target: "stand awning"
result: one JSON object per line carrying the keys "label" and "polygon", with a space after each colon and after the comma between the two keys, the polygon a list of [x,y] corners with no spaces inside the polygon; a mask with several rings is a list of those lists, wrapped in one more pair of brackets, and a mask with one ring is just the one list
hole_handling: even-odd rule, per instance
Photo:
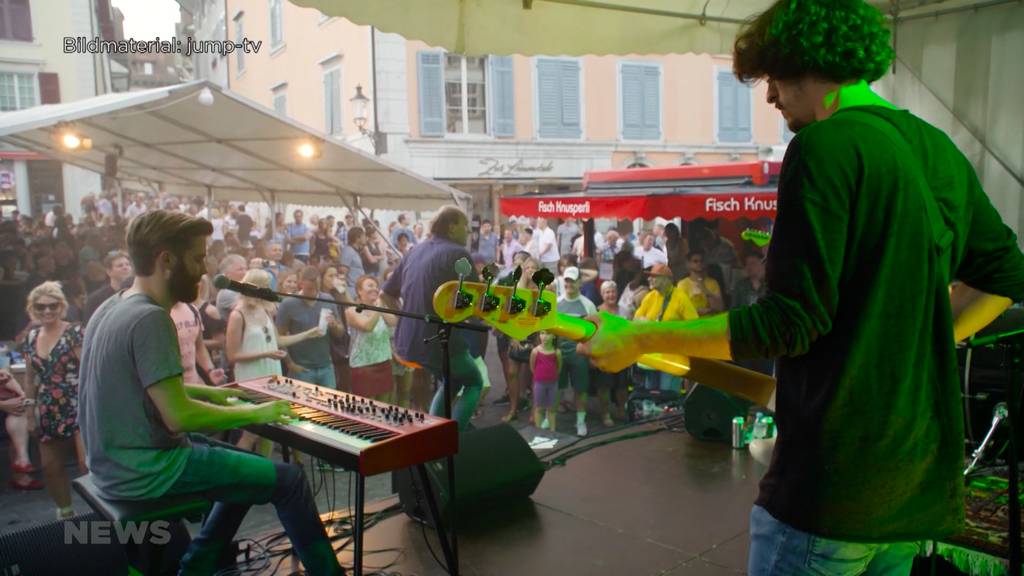
{"label": "stand awning", "polygon": [[705,219],[774,218],[777,210],[777,199],[775,190],[771,189],[736,191],[706,191],[692,190],[679,194],[654,194],[586,195],[582,194],[560,195],[539,195],[504,197],[500,199],[500,210],[503,215],[514,216],[569,218],[641,218],[649,220],[659,217],[670,219],[678,217],[684,220]]}

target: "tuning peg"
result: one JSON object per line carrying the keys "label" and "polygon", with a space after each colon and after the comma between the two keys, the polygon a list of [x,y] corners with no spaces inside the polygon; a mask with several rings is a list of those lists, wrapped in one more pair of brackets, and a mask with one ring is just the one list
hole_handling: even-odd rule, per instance
{"label": "tuning peg", "polygon": [[544,289],[555,279],[553,274],[548,268],[541,268],[533,274],[531,278],[538,287],[538,293],[533,306],[531,313],[536,317],[542,316],[550,312],[550,303],[543,300],[543,295]]}
{"label": "tuning peg", "polygon": [[486,282],[484,294],[479,303],[479,307],[482,312],[488,312],[497,308],[501,301],[491,293],[491,286],[497,274],[497,268],[492,263],[483,268],[481,275]]}
{"label": "tuning peg", "polygon": [[464,257],[456,261],[454,268],[459,278],[459,282],[457,290],[455,294],[454,303],[455,309],[464,309],[472,305],[473,295],[462,290],[464,278],[472,272],[472,265],[468,259]]}
{"label": "tuning peg", "polygon": [[522,275],[522,267],[517,265],[510,275],[511,279],[512,295],[508,300],[507,311],[510,314],[517,314],[526,308],[526,301],[516,296],[518,282]]}

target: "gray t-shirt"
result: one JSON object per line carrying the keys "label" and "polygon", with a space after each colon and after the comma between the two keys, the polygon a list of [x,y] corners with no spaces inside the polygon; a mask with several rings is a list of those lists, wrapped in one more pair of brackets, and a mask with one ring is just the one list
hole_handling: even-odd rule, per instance
{"label": "gray t-shirt", "polygon": [[218,291],[216,299],[216,307],[222,319],[228,319],[240,296],[239,293],[229,289],[222,289]]}
{"label": "gray t-shirt", "polygon": [[486,236],[482,234],[479,238],[477,252],[485,257],[486,263],[491,263],[495,261],[497,249],[499,242],[498,234],[492,233]]}
{"label": "gray t-shirt", "polygon": [[[276,319],[277,329],[283,334],[295,334],[303,332],[319,325],[321,309],[331,310],[339,321],[341,317],[337,306],[319,301],[309,302],[296,298],[286,298],[280,305]],[[288,354],[294,362],[307,369],[320,368],[333,365],[332,361],[329,336],[322,336],[291,345],[288,349]],[[320,293],[317,297],[324,298],[330,298],[330,294]]]}
{"label": "gray t-shirt", "polygon": [[145,294],[136,294],[124,299],[122,291],[106,300],[92,316],[84,338],[80,372],[79,423],[86,450],[87,462],[95,483],[107,498],[144,499],[162,496],[175,482],[184,469],[191,452],[191,445],[186,435],[170,433],[145,388],[182,373],[177,334],[168,312]]}
{"label": "gray t-shirt", "polygon": [[[576,299],[570,299],[563,297],[558,299],[556,308],[559,313],[580,318],[596,314],[598,310],[591,300],[584,295],[580,294]],[[576,346],[577,343],[568,339],[559,338],[559,346],[564,354],[569,353],[575,354]]]}
{"label": "gray t-shirt", "polygon": [[346,244],[342,248],[340,256],[340,264],[348,268],[347,280],[349,296],[354,299],[356,297],[355,290],[355,286],[358,279],[362,276],[366,274],[360,254],[351,246]]}

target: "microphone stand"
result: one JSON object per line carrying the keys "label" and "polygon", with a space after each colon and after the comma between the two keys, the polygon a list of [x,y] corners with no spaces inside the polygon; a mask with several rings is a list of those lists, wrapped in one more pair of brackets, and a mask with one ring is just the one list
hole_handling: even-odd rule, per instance
{"label": "microphone stand", "polygon": [[1024,350],[1024,327],[1005,332],[969,340],[967,344],[968,348],[978,348],[997,344],[1010,352],[1007,388],[1007,422],[1009,430],[1008,486],[1008,574],[1021,574],[1021,513],[1019,479],[1019,436],[1020,394],[1021,390],[1020,381]]}
{"label": "microphone stand", "polygon": [[[452,329],[457,328],[487,333],[489,327],[461,322],[447,322],[437,315],[416,313],[376,306],[327,298],[305,296],[300,294],[287,294],[262,288],[258,293],[248,295],[277,302],[283,298],[288,297],[337,305],[343,308],[353,307],[358,313],[367,310],[418,320],[438,326],[438,333],[434,336],[424,339],[424,344],[437,339],[442,348],[442,372],[444,391],[444,418],[452,419],[451,374],[449,347]],[[459,576],[454,454],[446,457],[451,529],[450,533],[446,530],[432,488],[424,463],[416,466],[423,486],[429,509],[434,520],[449,574]],[[365,478],[357,473],[356,507],[359,538],[354,540],[355,565],[353,571],[356,576],[361,576],[362,540],[362,510]]]}

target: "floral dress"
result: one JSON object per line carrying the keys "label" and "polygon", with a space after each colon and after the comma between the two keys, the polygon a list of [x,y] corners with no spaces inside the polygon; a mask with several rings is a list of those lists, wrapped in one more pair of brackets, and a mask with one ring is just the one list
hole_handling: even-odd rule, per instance
{"label": "floral dress", "polygon": [[78,411],[78,378],[80,361],[74,350],[82,345],[83,331],[81,324],[72,324],[66,328],[51,351],[48,358],[39,357],[36,344],[41,328],[33,328],[30,332],[25,345],[25,356],[31,364],[38,381],[37,401],[39,420],[38,433],[41,442],[71,438],[78,429],[77,415]]}

